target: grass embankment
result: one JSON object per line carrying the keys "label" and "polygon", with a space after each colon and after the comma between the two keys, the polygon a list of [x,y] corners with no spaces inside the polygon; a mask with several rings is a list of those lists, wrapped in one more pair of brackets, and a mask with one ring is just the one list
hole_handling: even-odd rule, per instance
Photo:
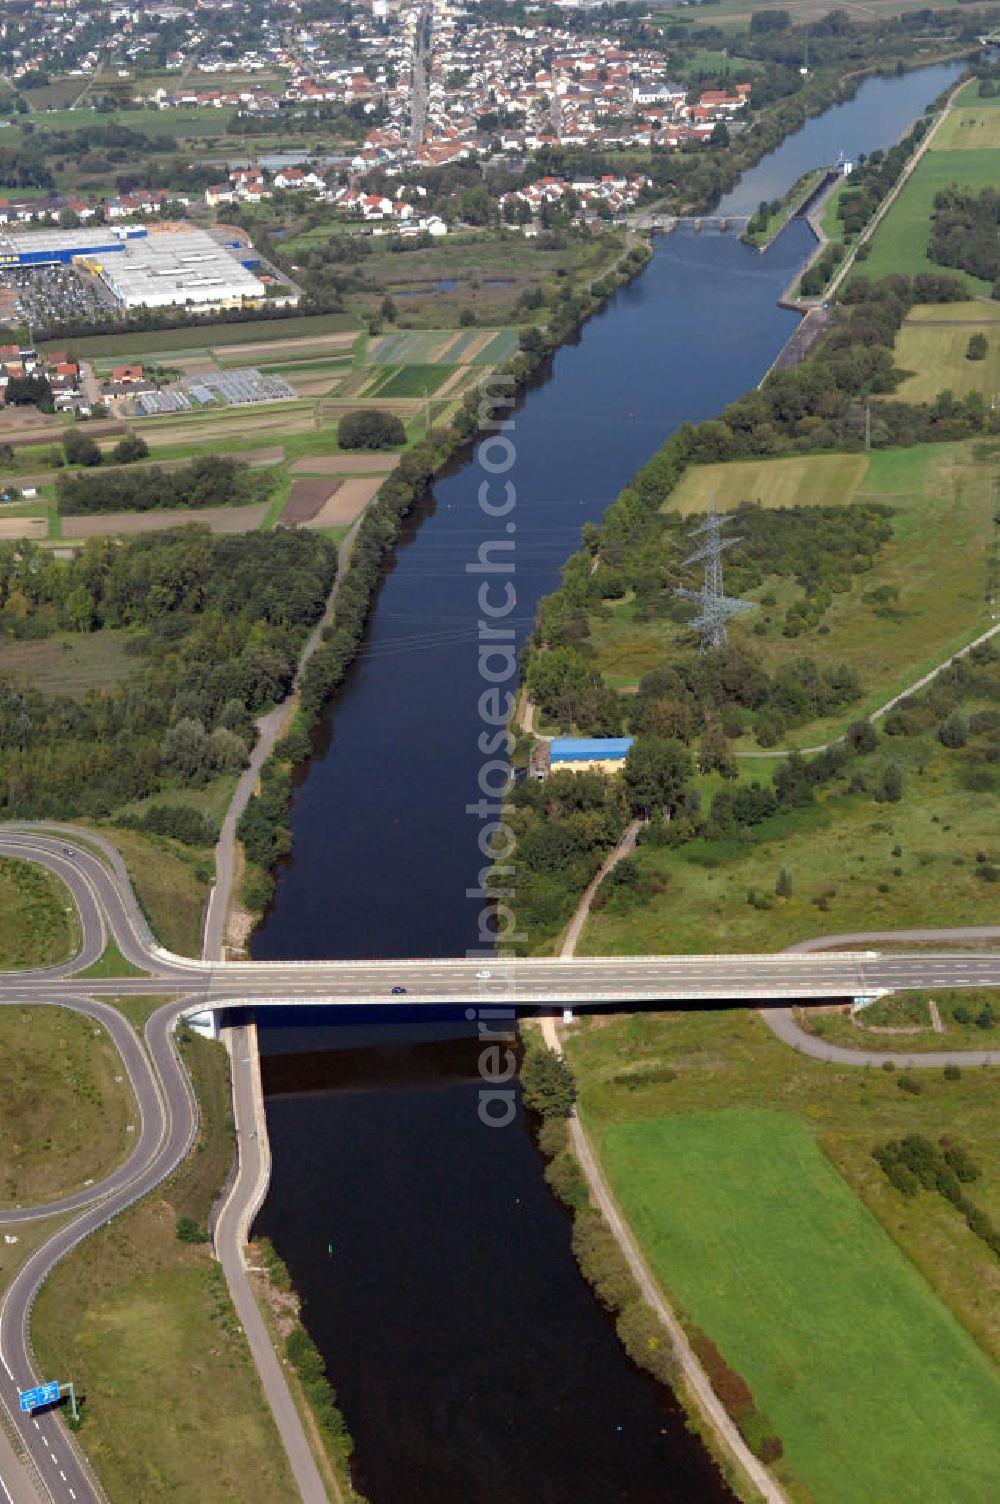
{"label": "grass embankment", "polygon": [[58,878],[34,863],[0,856],[0,970],[41,967],[60,963],[71,958],[79,950],[80,938],[77,912],[68,891]]}
{"label": "grass embankment", "polygon": [[33,1342],[44,1370],[71,1372],[86,1400],[82,1441],[111,1500],[176,1498],[195,1504],[232,1500],[245,1504],[267,1504],[294,1497],[294,1484],[218,1266],[203,1245],[178,1240],[177,1218],[188,1217],[203,1228],[213,1198],[228,1170],[232,1149],[226,1058],[221,1046],[190,1035],[183,1047],[199,1100],[202,1126],[198,1145],[169,1184],[86,1241],[56,1270],[41,1292],[32,1321]]}
{"label": "grass embankment", "polygon": [[1000,1322],[995,1259],[944,1198],[928,1192],[908,1199],[892,1188],[870,1155],[877,1144],[914,1132],[935,1140],[945,1131],[968,1149],[985,1171],[969,1193],[994,1218],[1000,1208],[1000,1167],[993,1152],[997,1126],[996,1094],[989,1071],[966,1071],[956,1082],[935,1071],[919,1097],[898,1090],[896,1074],[831,1068],[788,1052],[754,1014],[729,1012],[589,1019],[571,1034],[568,1049],[578,1077],[582,1108],[615,1192],[665,1289],[687,1321],[703,1329],[747,1383],[785,1448],[778,1475],[795,1480],[790,1495],[820,1504],[922,1504],[931,1497],[955,1504],[988,1504],[1000,1487],[1000,1465],[993,1439],[1000,1420]]}
{"label": "grass embankment", "polygon": [[177,953],[192,956],[200,955],[202,920],[212,883],[213,869],[209,852],[185,846],[175,840],[116,827],[93,827],[100,830],[119,848],[143,911],[153,932],[163,945]]}
{"label": "grass embankment", "polygon": [[46,1203],[112,1171],[132,1147],[137,1129],[136,1105],[118,1052],[103,1028],[91,1019],[63,1008],[10,1006],[0,1009],[0,1205],[28,1205]]}
{"label": "grass embankment", "polygon": [[[840,732],[847,721],[871,712],[986,629],[986,551],[994,533],[993,469],[986,459],[977,459],[974,443],[918,446],[851,455],[814,456],[692,467],[667,503],[684,514],[703,511],[714,494],[720,511],[758,499],[765,506],[848,504],[853,501],[884,503],[892,508],[893,539],[876,553],[872,567],[854,578],[850,589],[835,595],[822,620],[822,628],[794,637],[783,636],[784,609],[801,591],[795,580],[774,576],[748,595],[752,600],[773,592],[776,604],[734,621],[730,627],[731,641],[748,646],[770,670],[808,655],[820,666],[851,665],[865,691],[861,702],[836,718],[797,729],[787,740],[794,745],[812,745]],[[644,620],[632,599],[606,604],[592,627],[597,665],[611,686],[626,687],[663,662],[680,640],[680,627],[666,619]],[[897,592],[890,620],[873,594],[882,585]],[[764,636],[757,634],[761,622],[770,623]]]}
{"label": "grass embankment", "polygon": [[[897,337],[894,356],[896,365],[909,374],[894,394],[907,402],[932,402],[939,393],[948,388],[958,399],[979,391],[992,403],[1000,387],[1000,304],[979,301],[961,304],[925,305],[911,311]],[[987,338],[986,359],[970,360],[967,354],[970,338],[978,333]]]}
{"label": "grass embankment", "polygon": [[[931,991],[891,994],[849,1016],[844,1013],[820,1013],[810,1009],[798,1009],[799,1020],[810,1033],[837,1044],[861,1050],[879,1050],[907,1055],[946,1050],[966,1050],[972,1054],[1000,1047],[1000,995],[989,989],[936,989]],[[940,1032],[934,1031],[930,1004],[936,1004],[942,1028]]]}
{"label": "grass embankment", "polygon": [[128,961],[122,954],[114,940],[109,940],[101,957],[87,968],[76,975],[81,979],[104,979],[149,976],[148,972]]}

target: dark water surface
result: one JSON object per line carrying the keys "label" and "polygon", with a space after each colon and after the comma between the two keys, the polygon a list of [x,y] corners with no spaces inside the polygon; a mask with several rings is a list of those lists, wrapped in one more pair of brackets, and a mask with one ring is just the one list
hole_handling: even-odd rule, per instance
{"label": "dark water surface", "polygon": [[[633,1371],[571,1260],[568,1224],[544,1187],[538,1158],[520,1119],[504,1130],[484,1128],[477,1115],[476,1047],[469,1024],[335,1024],[332,1014],[306,1011],[261,1019],[274,1173],[260,1225],[289,1264],[310,1330],[325,1355],[357,1446],[357,1483],[374,1504],[717,1504],[731,1497],[670,1403]],[[441,480],[403,534],[379,595],[362,654],[328,717],[325,745],[296,790],[293,856],[252,950],[256,958],[458,955],[477,942],[478,902],[465,898],[483,861],[476,846],[481,823],[464,809],[479,797],[477,593],[480,579],[465,572],[483,540],[504,536],[476,505],[484,473],[473,461]],[[757,382],[797,323],[774,302],[814,243],[806,225],[794,221],[764,257],[727,236],[679,234],[658,241],[653,261],[554,361],[551,378],[531,391],[514,417],[516,582],[518,635],[528,633],[539,596],[554,588],[584,520],[595,519],[677,425],[706,418]],[[755,169],[721,206],[734,214],[778,195],[811,166],[890,143],[959,70],[952,64],[862,86],[856,100],[810,123]]]}

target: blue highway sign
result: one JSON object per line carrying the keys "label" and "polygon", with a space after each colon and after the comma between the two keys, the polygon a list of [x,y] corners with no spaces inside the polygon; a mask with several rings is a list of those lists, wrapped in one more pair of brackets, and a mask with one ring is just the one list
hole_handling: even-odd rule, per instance
{"label": "blue highway sign", "polygon": [[21,1412],[30,1412],[36,1408],[54,1403],[58,1400],[60,1387],[56,1380],[19,1393],[19,1404]]}

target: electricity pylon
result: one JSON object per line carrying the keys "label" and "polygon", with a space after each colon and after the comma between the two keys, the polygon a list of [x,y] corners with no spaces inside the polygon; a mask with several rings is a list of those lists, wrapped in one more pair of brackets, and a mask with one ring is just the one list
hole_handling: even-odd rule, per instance
{"label": "electricity pylon", "polygon": [[725,646],[727,641],[727,623],[730,618],[754,608],[754,603],[725,595],[721,554],[741,540],[736,537],[722,537],[722,529],[733,520],[732,515],[716,513],[714,499],[710,501],[706,520],[691,532],[692,539],[704,536],[706,541],[685,562],[685,566],[704,562],[704,583],[700,591],[678,588],[676,594],[700,607],[699,613],[690,623],[699,630],[701,654]]}

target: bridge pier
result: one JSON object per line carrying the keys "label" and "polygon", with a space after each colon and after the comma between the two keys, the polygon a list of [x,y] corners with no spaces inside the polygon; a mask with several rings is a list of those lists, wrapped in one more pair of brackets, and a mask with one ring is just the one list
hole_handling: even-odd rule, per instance
{"label": "bridge pier", "polygon": [[190,1016],[185,1020],[194,1031],[211,1040],[218,1040],[220,1033],[220,1011],[210,1009]]}

